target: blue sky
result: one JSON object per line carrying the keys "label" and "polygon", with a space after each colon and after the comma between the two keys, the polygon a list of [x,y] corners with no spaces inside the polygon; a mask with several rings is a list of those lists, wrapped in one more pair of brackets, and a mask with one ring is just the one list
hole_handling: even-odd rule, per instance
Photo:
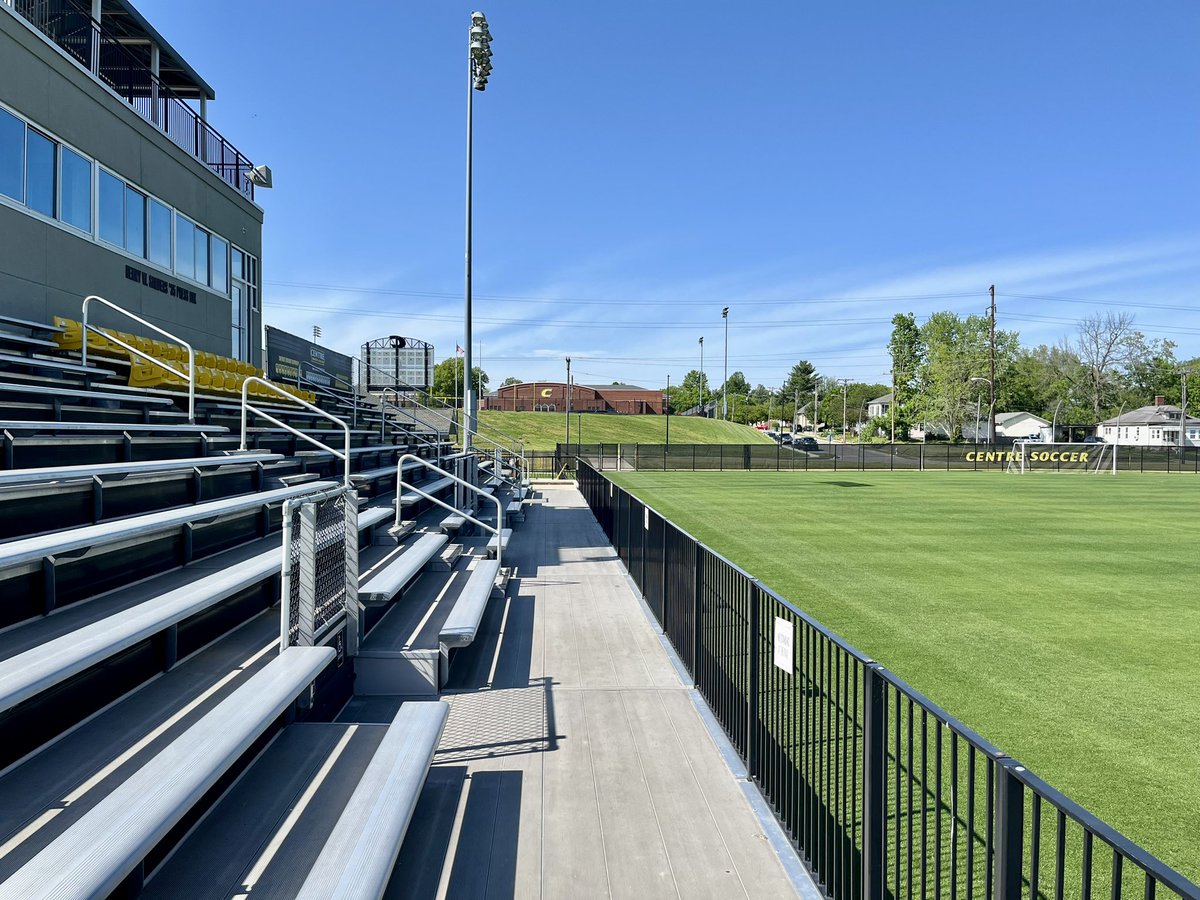
{"label": "blue sky", "polygon": [[[475,95],[475,335],[491,380],[561,378],[567,354],[579,381],[660,384],[698,366],[701,334],[710,379],[721,378],[721,306],[730,305],[729,368],[776,386],[799,357],[834,377],[886,382],[888,321],[895,312],[984,312],[988,284],[997,284],[1000,326],[1020,330],[1024,344],[1055,343],[1082,315],[1110,308],[1131,312],[1149,337],[1172,339],[1181,358],[1200,355],[1200,53],[1200,6],[1193,2],[832,3],[502,0],[484,5],[494,37],[495,67],[487,92]],[[462,340],[466,53],[470,6],[439,0],[346,3],[142,0],[138,7],[217,90],[210,121],[250,158],[273,167],[276,187],[259,195],[265,209],[264,296],[267,322],[304,335],[321,324],[327,345],[352,353],[363,340],[397,332],[431,341],[442,359]]]}

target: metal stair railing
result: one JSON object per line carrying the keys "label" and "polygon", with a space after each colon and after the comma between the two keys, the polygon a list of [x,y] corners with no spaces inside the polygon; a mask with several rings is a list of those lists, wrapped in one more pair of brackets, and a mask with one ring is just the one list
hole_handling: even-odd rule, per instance
{"label": "metal stair railing", "polygon": [[[389,393],[394,393],[399,401],[400,396],[406,397],[406,402],[446,423],[451,432],[459,427],[457,407],[447,404],[422,389],[409,385],[387,385],[381,393],[384,400]],[[525,476],[529,472],[524,452],[523,442],[499,428],[485,423],[477,423],[476,430],[472,432],[475,438],[483,441],[520,462],[520,469]],[[363,380],[362,372],[376,372],[389,378],[393,377],[390,373],[364,362],[355,356],[354,361],[359,367],[360,388],[364,388],[370,384],[370,378]],[[398,403],[390,405],[400,414],[410,419],[415,423],[426,424]],[[480,433],[480,425],[493,432],[507,438],[512,446],[506,446],[493,438]],[[415,398],[421,396],[426,402]]]}
{"label": "metal stair railing", "polygon": [[[397,460],[397,468],[396,527],[401,526],[403,507],[401,502],[405,488],[451,513],[462,516],[468,521],[495,535],[497,539],[497,563],[501,564],[503,548],[502,532],[504,520],[501,502],[498,497],[420,457],[406,453]],[[495,528],[413,485],[406,485],[403,480],[403,466],[406,461],[413,461],[494,502],[496,506],[497,515]]]}
{"label": "metal stair railing", "polygon": [[[184,379],[188,385],[188,422],[195,425],[195,351],[188,342],[132,313],[98,295],[89,295],[83,300],[81,313],[82,341],[81,361],[83,365],[87,365],[89,331],[102,335],[105,339],[122,347],[137,357],[143,358],[176,376]],[[96,301],[159,334],[186,349],[188,353],[188,364],[187,373],[181,372],[165,362],[154,357],[95,326],[90,325],[88,321],[88,309],[92,301]]]}
{"label": "metal stair railing", "polygon": [[350,392],[349,397],[337,393],[335,390],[298,374],[293,378],[280,379],[286,382],[294,382],[298,387],[310,389],[315,393],[327,398],[340,407],[347,408],[351,410],[351,427],[358,428],[358,393]]}
{"label": "metal stair railing", "polygon": [[[343,484],[347,487],[351,486],[350,471],[350,428],[344,421],[312,404],[285,391],[276,384],[256,376],[250,376],[243,382],[242,387],[240,451],[247,451],[247,412],[251,411],[277,426],[306,441],[342,460],[344,465],[344,473]],[[255,406],[249,401],[248,390],[252,383],[261,384],[271,391],[333,422],[344,430],[344,452],[340,452],[326,444],[281,421],[259,407]]]}

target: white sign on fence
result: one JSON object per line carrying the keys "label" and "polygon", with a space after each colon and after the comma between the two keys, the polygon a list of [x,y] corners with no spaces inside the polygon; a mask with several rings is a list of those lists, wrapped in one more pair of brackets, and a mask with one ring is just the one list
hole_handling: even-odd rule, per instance
{"label": "white sign on fence", "polygon": [[790,621],[776,617],[774,623],[773,645],[775,666],[791,675],[794,673],[794,626]]}
{"label": "white sign on fence", "polygon": [[649,509],[647,506],[644,510],[644,530],[648,531],[650,523],[649,514]]}

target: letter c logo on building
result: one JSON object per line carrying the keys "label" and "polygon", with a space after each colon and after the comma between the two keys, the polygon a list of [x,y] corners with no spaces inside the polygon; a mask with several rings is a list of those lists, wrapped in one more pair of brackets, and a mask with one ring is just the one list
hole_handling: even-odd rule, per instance
{"label": "letter c logo on building", "polygon": [[541,396],[545,398],[549,398],[552,394],[552,388],[545,388],[540,391]]}

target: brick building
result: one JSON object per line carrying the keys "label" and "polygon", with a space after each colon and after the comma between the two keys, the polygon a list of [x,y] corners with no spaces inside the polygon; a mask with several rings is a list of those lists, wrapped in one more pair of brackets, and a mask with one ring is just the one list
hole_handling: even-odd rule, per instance
{"label": "brick building", "polygon": [[[596,385],[573,384],[571,388],[571,411],[578,412],[629,414],[663,414],[663,392],[626,384]],[[482,398],[481,408],[491,410],[560,412],[566,410],[567,386],[564,382],[533,382],[504,386]]]}

